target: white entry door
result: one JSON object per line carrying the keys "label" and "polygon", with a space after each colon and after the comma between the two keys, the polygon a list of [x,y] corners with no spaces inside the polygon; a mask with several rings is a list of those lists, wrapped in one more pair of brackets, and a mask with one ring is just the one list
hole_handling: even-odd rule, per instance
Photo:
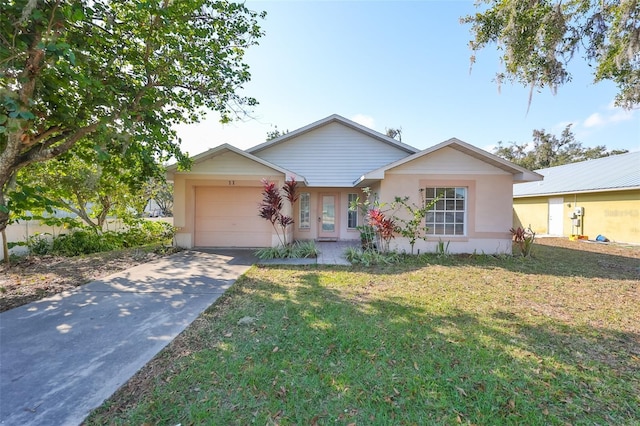
{"label": "white entry door", "polygon": [[563,209],[564,200],[561,196],[556,198],[548,198],[548,234],[556,236],[563,236],[563,215],[564,207]]}

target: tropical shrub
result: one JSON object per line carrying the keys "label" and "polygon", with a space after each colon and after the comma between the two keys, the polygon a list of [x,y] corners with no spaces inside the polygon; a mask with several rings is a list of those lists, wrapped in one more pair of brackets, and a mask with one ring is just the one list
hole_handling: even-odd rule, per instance
{"label": "tropical shrub", "polygon": [[373,227],[369,225],[363,225],[357,227],[360,233],[361,246],[363,250],[377,250],[376,239],[376,235],[375,231]]}
{"label": "tropical shrub", "polygon": [[305,241],[297,241],[287,246],[281,245],[274,247],[268,247],[257,250],[255,254],[261,260],[281,259],[292,258],[310,258],[317,257],[318,253],[318,249],[313,240],[309,240]]}
{"label": "tropical shrub", "polygon": [[[274,182],[270,182],[266,179],[262,179],[263,189],[262,193],[263,198],[258,209],[259,216],[269,221],[272,225],[282,245],[288,246],[286,228],[294,223],[294,219],[290,216],[285,215],[282,211],[283,207],[283,203],[285,198],[289,202],[292,208],[297,199],[296,188],[297,183],[294,178],[286,181],[282,189],[285,193],[284,199]],[[280,226],[280,232],[278,229]]]}
{"label": "tropical shrub", "polygon": [[26,245],[30,253],[37,255],[43,255],[47,254],[51,249],[52,242],[50,236],[49,237],[45,234],[35,234],[37,235],[30,236],[27,240]]}
{"label": "tropical shrub", "polygon": [[419,238],[427,242],[427,234],[428,228],[424,222],[426,214],[435,204],[438,200],[438,197],[426,205],[423,196],[423,190],[420,191],[421,203],[421,207],[413,203],[409,204],[409,197],[395,197],[393,207],[397,209],[402,208],[408,213],[409,219],[402,216],[396,216],[396,231],[403,237],[408,239],[411,249],[411,254],[414,254],[414,245]]}
{"label": "tropical shrub", "polygon": [[446,242],[439,239],[439,240],[436,247],[436,254],[439,256],[448,256],[449,254],[449,249],[450,241],[446,241]]}
{"label": "tropical shrub", "polygon": [[70,257],[74,256],[118,249],[121,248],[118,239],[107,233],[101,235],[91,230],[79,229],[81,230],[75,230],[67,234],[62,234],[53,239],[51,250],[51,254]]}
{"label": "tropical shrub", "polygon": [[152,221],[141,219],[133,219],[126,222],[128,227],[126,231],[117,233],[122,239],[122,245],[124,248],[144,245],[159,242],[163,242],[172,239],[175,233],[175,228],[169,223],[161,221]]}
{"label": "tropical shrub", "polygon": [[532,249],[536,234],[533,231],[530,226],[526,229],[519,227],[510,229],[510,234],[511,232],[513,240],[522,257],[529,257]]}
{"label": "tropical shrub", "polygon": [[394,238],[396,230],[395,218],[386,214],[387,210],[384,209],[386,204],[379,201],[376,194],[371,192],[369,187],[362,189],[366,196],[363,202],[359,197],[349,205],[350,210],[354,211],[360,209],[366,221],[366,225],[358,228],[360,230],[363,249],[368,250],[375,250],[385,252],[389,250],[390,239]]}
{"label": "tropical shrub", "polygon": [[378,237],[381,247],[380,246],[382,252],[388,252],[391,239],[395,237],[394,233],[396,232],[395,218],[387,216],[380,208],[374,208],[369,210],[367,218],[368,219],[368,223],[375,231]]}
{"label": "tropical shrub", "polygon": [[348,247],[345,252],[345,258],[351,263],[355,265],[359,264],[367,267],[375,265],[387,265],[399,263],[401,260],[401,256],[395,252],[381,252],[374,250],[363,250],[352,247]]}
{"label": "tropical shrub", "polygon": [[40,255],[50,254],[69,257],[100,252],[160,243],[164,244],[170,242],[173,237],[175,228],[171,224],[159,221],[138,220],[129,221],[127,230],[119,232],[113,231],[97,232],[94,228],[82,227],[51,237],[42,234],[33,236],[28,239],[26,244],[31,254]]}

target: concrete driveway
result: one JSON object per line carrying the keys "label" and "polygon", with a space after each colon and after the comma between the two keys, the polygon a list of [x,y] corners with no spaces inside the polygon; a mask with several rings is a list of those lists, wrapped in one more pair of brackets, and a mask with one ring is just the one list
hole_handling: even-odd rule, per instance
{"label": "concrete driveway", "polygon": [[210,250],[206,252],[186,251],[126,270],[67,292],[20,307],[0,314],[0,425],[79,425],[91,410],[99,406],[181,332],[235,282],[255,261],[251,252],[244,250]]}

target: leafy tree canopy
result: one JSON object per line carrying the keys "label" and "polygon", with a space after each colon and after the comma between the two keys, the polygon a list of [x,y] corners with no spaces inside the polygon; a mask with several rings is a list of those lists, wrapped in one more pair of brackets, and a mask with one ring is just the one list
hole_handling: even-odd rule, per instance
{"label": "leafy tree canopy", "polygon": [[[150,175],[160,179],[164,176],[157,176],[164,169],[151,158],[144,156],[144,152],[130,152],[124,156],[119,155],[119,145],[115,143],[110,146],[96,148],[86,139],[78,142],[72,149],[49,161],[34,163],[20,170],[16,180],[18,189],[39,187],[40,195],[54,202],[57,208],[76,214],[89,226],[101,231],[108,216],[115,215],[121,218],[142,213],[150,196],[150,184],[153,180]],[[48,205],[37,202],[27,208],[32,213],[42,214]],[[11,204],[13,215],[19,217],[22,212]],[[13,193],[10,193],[10,202],[14,200]]]}
{"label": "leafy tree canopy", "polygon": [[401,142],[402,142],[402,127],[397,127],[399,128],[386,128],[385,131],[386,136],[396,139]]}
{"label": "leafy tree canopy", "polygon": [[145,187],[145,192],[147,195],[148,200],[153,200],[160,210],[159,213],[165,216],[173,216],[173,185],[168,183],[165,179],[151,179]]}
{"label": "leafy tree canopy", "polygon": [[533,142],[518,144],[512,141],[508,146],[499,141],[493,153],[529,170],[534,170],[556,166],[629,152],[625,150],[617,150],[607,151],[606,146],[597,146],[593,148],[584,148],[580,142],[576,141],[569,124],[558,137],[542,130],[533,130]]}
{"label": "leafy tree canopy", "polygon": [[106,151],[124,158],[132,156],[142,160],[141,168],[174,157],[183,165],[188,165],[188,158],[181,152],[172,127],[176,123],[198,121],[206,108],[218,111],[226,122],[257,101],[236,93],[250,78],[248,67],[243,61],[244,52],[263,34],[257,20],[265,15],[248,10],[244,5],[227,1],[201,0],[163,0],[129,1],[104,0],[64,1],[5,0],[0,3],[0,230],[4,230],[8,219],[8,210],[5,196],[20,169],[64,154],[80,141],[89,141],[96,152]]}
{"label": "leafy tree canopy", "polygon": [[288,133],[289,133],[289,130],[280,131],[276,125],[273,130],[267,132],[267,136],[266,140],[269,141],[275,139]]}
{"label": "leafy tree canopy", "polygon": [[473,52],[470,62],[475,63],[475,53],[490,44],[495,43],[500,51],[504,70],[495,76],[498,84],[506,80],[531,86],[530,99],[534,89],[548,87],[555,92],[559,86],[572,80],[566,64],[580,51],[593,69],[595,81],[612,80],[618,87],[616,105],[629,109],[640,104],[640,3],[636,0],[541,0],[533,1],[511,0],[479,0],[476,5],[489,5],[478,13],[462,18],[463,23],[471,24],[471,32],[474,38],[469,44]]}

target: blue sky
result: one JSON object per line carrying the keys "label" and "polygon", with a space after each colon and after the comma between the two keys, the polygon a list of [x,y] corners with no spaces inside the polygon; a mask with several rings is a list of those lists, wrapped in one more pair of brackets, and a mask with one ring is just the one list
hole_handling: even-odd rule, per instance
{"label": "blue sky", "polygon": [[201,123],[177,128],[183,149],[193,155],[224,143],[245,149],[263,142],[267,133],[276,126],[281,130],[293,130],[335,113],[384,133],[386,128],[402,127],[402,142],[423,149],[453,137],[490,151],[500,141],[530,142],[533,129],[542,129],[559,135],[566,124],[571,123],[577,139],[586,147],[604,145],[609,149],[640,150],[640,110],[625,111],[612,106],[617,87],[609,82],[594,83],[590,68],[580,58],[569,65],[574,81],[561,87],[555,95],[548,90],[535,93],[527,114],[529,88],[505,83],[499,91],[493,79],[500,66],[496,50],[492,47],[480,52],[470,74],[468,41],[471,37],[468,26],[459,23],[459,18],[475,11],[472,1],[350,1],[303,1],[246,1],[250,9],[267,11],[267,18],[261,23],[266,35],[245,54],[253,78],[240,94],[255,97],[260,103],[245,120],[222,126],[213,112]]}

